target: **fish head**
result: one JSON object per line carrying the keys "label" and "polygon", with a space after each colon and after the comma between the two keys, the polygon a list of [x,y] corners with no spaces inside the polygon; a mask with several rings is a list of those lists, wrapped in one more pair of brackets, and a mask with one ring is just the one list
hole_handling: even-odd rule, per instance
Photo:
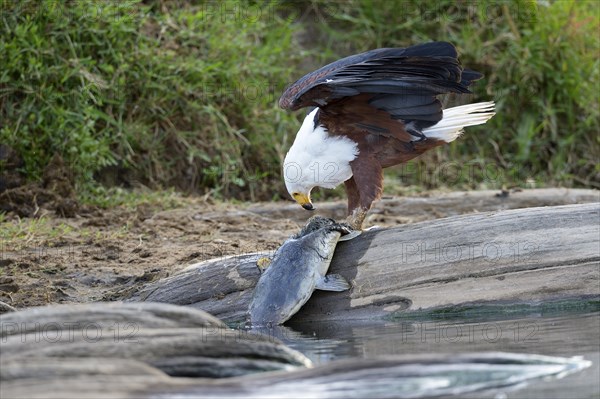
{"label": "fish head", "polygon": [[310,219],[304,228],[296,235],[287,240],[277,251],[270,265],[261,275],[255,289],[249,312],[251,325],[277,325],[282,324],[294,315],[310,298],[318,283],[322,282],[327,272],[338,242],[343,235],[351,235],[354,231],[347,225],[341,224],[332,219],[317,216]]}

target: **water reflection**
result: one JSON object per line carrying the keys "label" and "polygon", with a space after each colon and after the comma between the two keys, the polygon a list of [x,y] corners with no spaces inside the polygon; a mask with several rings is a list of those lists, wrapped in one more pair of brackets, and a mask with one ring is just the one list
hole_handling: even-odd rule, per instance
{"label": "water reflection", "polygon": [[[552,389],[554,396],[572,397],[576,393],[576,397],[595,397],[600,391],[598,357],[600,353],[600,313],[596,313],[556,317],[533,317],[505,320],[486,320],[416,321],[388,322],[384,321],[291,323],[287,326],[278,326],[274,328],[265,328],[259,331],[281,340],[289,346],[303,353],[316,364],[324,363],[341,358],[372,358],[384,355],[419,354],[436,353],[440,354],[500,351],[570,357],[580,355],[594,362],[593,366],[579,373],[566,377],[567,383],[561,383]],[[540,392],[546,392],[535,385],[508,397],[545,397]],[[535,396],[535,391],[542,395]]]}
{"label": "water reflection", "polygon": [[354,357],[361,357],[365,358],[383,355],[414,353],[455,353],[493,351],[520,352],[571,357],[579,352],[595,352],[599,350],[600,324],[600,313],[573,316],[484,321],[480,320],[473,322],[452,320],[448,322],[440,321],[391,322],[381,321],[290,323],[286,326],[257,330],[263,333],[278,338],[291,347],[302,352],[316,363],[324,362],[339,358]]}

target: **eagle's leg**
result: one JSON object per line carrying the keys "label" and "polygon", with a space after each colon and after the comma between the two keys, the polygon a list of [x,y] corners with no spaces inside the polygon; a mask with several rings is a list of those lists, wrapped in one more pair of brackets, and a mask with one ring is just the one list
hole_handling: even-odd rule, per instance
{"label": "eagle's leg", "polygon": [[369,210],[361,207],[357,207],[347,216],[346,222],[355,230],[362,230],[363,223]]}
{"label": "eagle's leg", "polygon": [[353,177],[346,181],[345,180],[345,185],[346,191],[348,198],[348,215],[346,221],[354,230],[362,230],[362,226],[365,218],[369,209],[362,206],[361,205],[360,195],[354,177]]}

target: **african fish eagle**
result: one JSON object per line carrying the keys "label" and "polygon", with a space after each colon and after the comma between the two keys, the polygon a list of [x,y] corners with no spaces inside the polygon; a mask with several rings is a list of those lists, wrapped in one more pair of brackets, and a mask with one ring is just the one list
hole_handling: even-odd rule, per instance
{"label": "african fish eagle", "polygon": [[493,102],[484,102],[443,109],[437,96],[446,93],[470,93],[468,85],[482,77],[480,73],[462,68],[453,45],[446,42],[432,42],[405,48],[381,48],[341,59],[306,75],[287,88],[279,100],[279,104],[283,109],[296,110],[305,107],[315,107],[306,117],[284,161],[283,171],[286,187],[291,196],[305,209],[314,210],[309,194],[314,187],[334,188],[344,182],[348,200],[348,222],[355,228],[360,229],[364,219],[373,202],[381,197],[383,189],[383,168],[404,163],[428,150],[455,140],[466,126],[483,124],[495,114]]}

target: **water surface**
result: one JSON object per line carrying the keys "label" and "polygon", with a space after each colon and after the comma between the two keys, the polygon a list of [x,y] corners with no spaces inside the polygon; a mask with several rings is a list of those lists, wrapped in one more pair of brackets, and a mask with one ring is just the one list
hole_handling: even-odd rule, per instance
{"label": "water surface", "polygon": [[303,353],[316,364],[343,358],[371,358],[384,355],[418,354],[425,353],[457,353],[498,351],[567,357],[580,356],[593,362],[591,367],[560,379],[534,380],[525,385],[462,397],[519,398],[600,398],[600,312],[582,314],[555,316],[544,316],[536,314],[514,319],[486,319],[480,318],[441,320],[413,320],[391,321],[291,323],[289,327],[281,327],[262,331],[280,339],[293,348]]}

